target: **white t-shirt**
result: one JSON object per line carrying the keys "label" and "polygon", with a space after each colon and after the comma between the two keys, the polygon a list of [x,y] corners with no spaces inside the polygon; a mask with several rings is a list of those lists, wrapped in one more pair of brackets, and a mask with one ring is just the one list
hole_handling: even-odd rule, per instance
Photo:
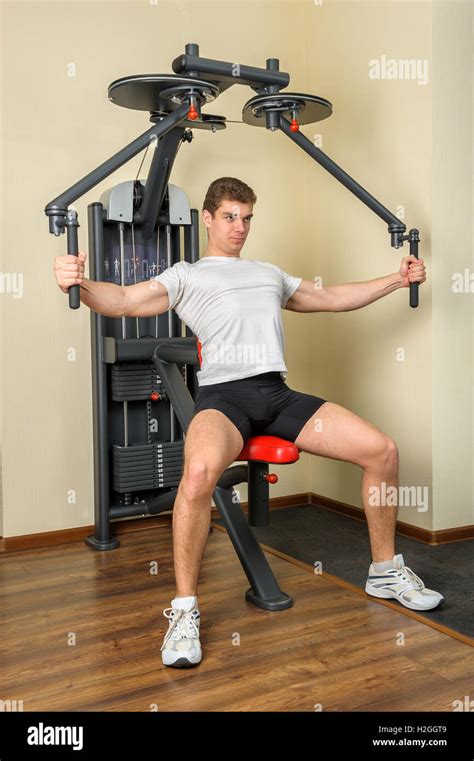
{"label": "white t-shirt", "polygon": [[205,256],[193,264],[183,261],[178,262],[154,278],[164,284],[168,292],[170,308],[189,326],[201,344],[201,369],[197,373],[199,386],[235,380],[273,371],[282,371],[281,376],[285,381],[287,369],[284,360],[284,341],[281,311],[301,283],[302,278],[292,276],[268,262],[223,256]]}

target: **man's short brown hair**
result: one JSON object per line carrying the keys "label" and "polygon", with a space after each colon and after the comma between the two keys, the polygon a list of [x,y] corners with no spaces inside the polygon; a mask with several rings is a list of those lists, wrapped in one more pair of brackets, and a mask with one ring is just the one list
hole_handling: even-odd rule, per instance
{"label": "man's short brown hair", "polygon": [[216,211],[224,200],[235,201],[252,204],[256,203],[257,198],[253,190],[247,184],[236,178],[230,177],[221,177],[212,182],[208,188],[203,204],[202,210],[208,210],[211,214],[213,218]]}

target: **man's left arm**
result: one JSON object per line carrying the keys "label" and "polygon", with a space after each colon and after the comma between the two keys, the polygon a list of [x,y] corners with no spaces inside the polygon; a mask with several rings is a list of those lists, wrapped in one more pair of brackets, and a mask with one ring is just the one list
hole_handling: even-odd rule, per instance
{"label": "man's left arm", "polygon": [[411,282],[423,283],[426,279],[426,270],[423,259],[417,259],[413,254],[403,258],[398,272],[372,280],[318,288],[314,282],[309,280],[303,280],[295,292],[286,303],[285,309],[298,312],[317,312],[321,311],[338,312],[355,310],[363,307],[400,288],[408,287]]}

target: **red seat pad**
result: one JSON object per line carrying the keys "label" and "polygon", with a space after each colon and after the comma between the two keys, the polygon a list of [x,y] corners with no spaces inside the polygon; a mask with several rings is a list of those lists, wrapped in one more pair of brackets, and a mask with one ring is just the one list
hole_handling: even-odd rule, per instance
{"label": "red seat pad", "polygon": [[259,435],[249,438],[244,447],[235,461],[252,460],[261,461],[271,463],[291,463],[299,460],[299,451],[294,443],[276,436]]}

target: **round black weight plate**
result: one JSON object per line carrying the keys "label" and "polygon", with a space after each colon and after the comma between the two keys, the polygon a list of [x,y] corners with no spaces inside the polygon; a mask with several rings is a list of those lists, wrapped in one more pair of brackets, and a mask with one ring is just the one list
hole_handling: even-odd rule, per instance
{"label": "round black weight plate", "polygon": [[242,120],[249,125],[266,127],[265,113],[269,111],[278,112],[291,122],[293,116],[293,111],[296,111],[296,119],[300,125],[310,124],[328,118],[332,113],[332,103],[321,97],[307,94],[291,93],[282,93],[257,95],[246,103],[242,112]]}
{"label": "round black weight plate", "polygon": [[161,111],[169,112],[177,109],[184,102],[187,95],[193,94],[201,104],[213,101],[220,92],[215,84],[199,79],[174,75],[146,74],[126,77],[116,80],[109,85],[108,92],[108,99],[115,104],[130,109],[156,112]]}

